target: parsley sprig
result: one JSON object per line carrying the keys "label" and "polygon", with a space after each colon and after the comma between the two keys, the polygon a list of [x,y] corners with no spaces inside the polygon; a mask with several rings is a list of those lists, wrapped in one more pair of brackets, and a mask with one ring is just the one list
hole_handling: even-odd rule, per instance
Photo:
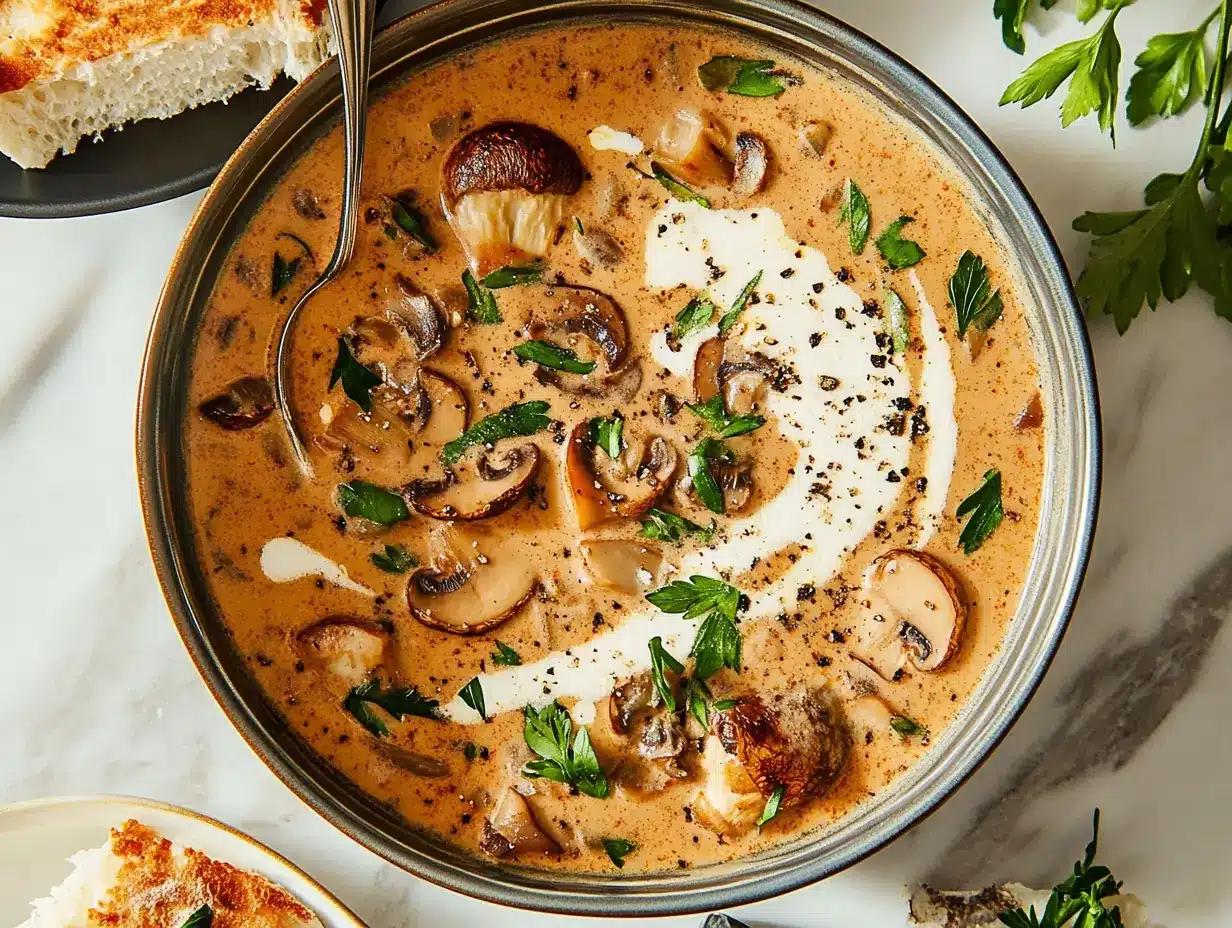
{"label": "parsley sprig", "polygon": [[682,615],[686,620],[702,618],[690,654],[695,660],[693,675],[703,680],[725,667],[738,671],[741,665],[742,643],[740,633],[735,621],[740,604],[740,591],[720,580],[702,575],[694,575],[688,580],[678,580],[647,594],[646,598],[662,612]]}
{"label": "parsley sprig", "polygon": [[752,432],[765,424],[765,418],[758,414],[750,413],[739,415],[732,415],[727,412],[722,395],[717,395],[708,401],[700,404],[688,403],[687,407],[692,413],[702,420],[722,439],[732,438]]}
{"label": "parsley sprig", "polygon": [[537,760],[527,762],[522,769],[523,775],[531,779],[544,778],[574,786],[581,792],[594,798],[606,798],[610,791],[610,784],[599,763],[585,727],[580,727],[574,736],[572,722],[568,712],[556,701],[538,710],[528,706],[525,710],[524,738],[528,747],[538,756]]}
{"label": "parsley sprig", "polygon": [[983,484],[978,488],[959,505],[956,515],[960,520],[968,515],[971,517],[960,533],[959,544],[964,553],[970,555],[980,547],[1003,520],[1002,485],[1000,472],[995,469],[985,472]]}
{"label": "parsley sprig", "polygon": [[444,445],[441,456],[446,465],[454,465],[469,448],[475,445],[490,444],[505,438],[529,436],[548,427],[551,419],[546,415],[550,404],[545,401],[532,401],[511,405],[479,421],[465,430],[456,438]]}
{"label": "parsley sprig", "polygon": [[708,526],[702,526],[686,518],[653,506],[642,520],[642,528],[638,536],[654,540],[672,543],[680,543],[687,535],[696,535],[703,544],[712,541],[717,526],[713,519]]}
{"label": "parsley sprig", "polygon": [[372,707],[377,706],[394,718],[400,721],[409,715],[426,718],[437,718],[438,701],[424,696],[414,687],[383,689],[379,680],[372,680],[352,689],[344,701],[343,706],[350,713],[368,730],[379,737],[386,737],[389,733],[387,725]]}

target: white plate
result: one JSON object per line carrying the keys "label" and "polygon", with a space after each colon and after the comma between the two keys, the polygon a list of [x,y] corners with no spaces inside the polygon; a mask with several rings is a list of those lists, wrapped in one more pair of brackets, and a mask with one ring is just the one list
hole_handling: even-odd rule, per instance
{"label": "white plate", "polygon": [[156,830],[167,839],[196,849],[216,859],[261,874],[287,890],[318,916],[326,928],[366,928],[361,921],[330,893],[292,863],[246,835],[194,812],[151,800],[127,797],[93,796],[33,800],[0,807],[0,926],[18,925],[28,917],[30,900],[44,896],[72,871],[66,859],[76,851],[104,845],[110,829],[133,817]]}

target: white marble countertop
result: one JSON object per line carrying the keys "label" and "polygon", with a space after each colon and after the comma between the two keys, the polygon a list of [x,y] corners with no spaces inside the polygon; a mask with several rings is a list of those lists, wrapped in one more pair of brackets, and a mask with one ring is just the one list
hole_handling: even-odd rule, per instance
{"label": "white marble countertop", "polygon": [[[154,576],[139,515],[132,440],[137,376],[151,310],[174,248],[199,198],[194,196],[128,213],[67,221],[0,221],[0,486],[0,581],[4,643],[0,650],[0,802],[50,795],[107,792],[145,795],[190,806],[248,831],[318,876],[374,928],[477,924],[526,925],[565,920],[498,910],[425,884],[388,865],[323,822],[266,770],[214,705],[174,631]],[[751,925],[901,927],[904,884],[929,876],[960,886],[1010,878],[1047,886],[1063,876],[1086,842],[1092,805],[1104,809],[1103,861],[1149,904],[1153,919],[1176,928],[1232,923],[1232,883],[1226,879],[1232,842],[1232,742],[1226,715],[1232,698],[1232,636],[1221,633],[1232,604],[1232,423],[1232,325],[1213,316],[1204,297],[1193,296],[1139,320],[1123,339],[1105,319],[1091,324],[1106,430],[1105,492],[1092,567],[1069,635],[1033,704],[993,757],[934,815],[884,851],[820,885],[738,912]],[[988,0],[826,0],[824,6],[907,57],[957,99],[1011,159],[1056,230],[1072,268],[1081,264],[1082,244],[1068,223],[1080,208],[1128,208],[1154,173],[1188,164],[1198,126],[1122,132],[1115,153],[1088,120],[1062,133],[1053,104],[1023,112],[997,109],[997,96],[1023,62],[1000,47]],[[1139,3],[1122,18],[1121,36],[1131,57],[1151,33],[1189,28],[1211,6],[1210,0]],[[1048,42],[1071,36],[1068,25],[1045,37]]]}

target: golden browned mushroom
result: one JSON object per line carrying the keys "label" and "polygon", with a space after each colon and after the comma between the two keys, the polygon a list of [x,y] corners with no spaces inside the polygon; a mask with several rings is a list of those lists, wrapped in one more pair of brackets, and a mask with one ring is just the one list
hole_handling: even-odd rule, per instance
{"label": "golden browned mushroom", "polygon": [[407,600],[413,617],[430,628],[461,635],[476,635],[490,631],[512,618],[533,596],[539,586],[535,566],[516,556],[499,554],[489,557],[458,545],[459,551],[439,554],[430,567],[421,568],[412,574],[408,583]]}
{"label": "golden browned mushroom", "polygon": [[380,669],[389,669],[392,658],[391,643],[392,636],[388,628],[379,624],[343,616],[331,616],[300,631],[295,637],[295,648],[300,658],[308,667],[331,676],[348,688],[361,685]]}
{"label": "golden browned mushroom", "polygon": [[498,450],[486,450],[476,458],[462,461],[442,479],[414,481],[403,488],[403,497],[414,510],[431,518],[449,521],[475,521],[496,516],[506,511],[522,497],[533,483],[541,462],[541,453],[534,444],[527,443]]}
{"label": "golden browned mushroom", "polygon": [[653,684],[651,674],[647,671],[620,682],[615,686],[608,699],[608,714],[612,729],[618,734],[628,734],[636,715],[642,711],[658,704],[658,696]]}
{"label": "golden browned mushroom", "polygon": [[609,398],[623,401],[633,397],[641,383],[641,366],[626,366],[629,356],[629,341],[627,321],[619,305],[609,296],[593,289],[569,286],[554,286],[546,293],[552,302],[528,327],[533,338],[567,342],[578,337],[584,338],[593,344],[595,350],[585,353],[596,357],[599,366],[591,373],[582,375],[563,373],[541,368],[535,374],[536,378],[571,393]]}
{"label": "golden browned mushroom", "polygon": [[230,431],[244,430],[258,425],[268,417],[274,406],[273,393],[267,381],[261,378],[243,378],[230,384],[226,392],[203,402],[199,407],[200,414],[218,426]]}
{"label": "golden browned mushroom", "polygon": [[579,529],[584,531],[612,518],[641,518],[667,488],[677,465],[678,455],[667,439],[656,436],[645,442],[628,441],[624,453],[615,460],[592,445],[588,420],[576,425],[570,437],[566,454],[566,475]]}
{"label": "golden browned mushroom", "polygon": [[386,308],[387,318],[400,330],[409,343],[415,360],[422,361],[441,349],[445,336],[445,319],[432,297],[420,290],[414,282],[402,274],[396,274],[395,279],[395,290]]}
{"label": "golden browned mushroom", "polygon": [[902,549],[888,552],[875,560],[865,582],[869,608],[856,653],[887,679],[892,679],[904,658],[919,672],[932,672],[942,669],[957,653],[967,612],[957,584],[947,568],[934,558],[921,552]]}
{"label": "golden browned mushroom", "polygon": [[751,196],[761,191],[764,187],[769,173],[770,163],[770,153],[766,142],[756,134],[742,131],[736,135],[735,144],[734,177],[732,187],[733,192],[741,196]]}
{"label": "golden browned mushroom", "polygon": [[565,198],[579,191],[585,172],[572,146],[547,129],[521,122],[496,122],[470,132],[453,146],[443,166],[442,199],[446,216],[476,273],[481,276],[502,267],[523,264],[545,257],[564,215]]}
{"label": "golden browned mushroom", "polygon": [[733,179],[733,164],[727,153],[729,139],[725,130],[711,113],[685,107],[677,111],[664,123],[655,145],[660,160],[672,174],[687,183],[697,186],[729,186]]}
{"label": "golden browned mushroom", "polygon": [[521,855],[552,854],[559,852],[559,846],[538,824],[527,800],[512,787],[506,787],[500,801],[489,818],[485,821],[479,847],[486,853],[500,859]]}
{"label": "golden browned mushroom", "polygon": [[658,585],[663,564],[662,552],[657,548],[637,540],[615,539],[590,539],[582,542],[579,546],[587,572],[596,585],[621,592],[632,594],[643,592]]}

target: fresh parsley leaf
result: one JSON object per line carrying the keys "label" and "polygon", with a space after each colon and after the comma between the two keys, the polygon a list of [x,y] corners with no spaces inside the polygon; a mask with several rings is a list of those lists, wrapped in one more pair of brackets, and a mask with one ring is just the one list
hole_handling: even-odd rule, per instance
{"label": "fresh parsley leaf", "polygon": [[576,230],[579,235],[585,235],[585,230],[582,222],[579,217],[574,217],[575,226]]}
{"label": "fresh parsley leaf", "polygon": [[479,421],[468,428],[457,438],[445,444],[442,450],[442,460],[447,465],[454,465],[471,446],[493,443],[504,438],[529,436],[548,427],[551,419],[546,415],[550,404],[545,401],[531,401],[512,405]]}
{"label": "fresh parsley leaf", "polygon": [[774,97],[783,93],[789,84],[799,84],[799,79],[791,75],[774,70],[775,62],[768,60],[755,60],[726,55],[714,57],[698,68],[699,80],[706,89],[712,92],[722,90],[733,94],[750,97]]}
{"label": "fresh parsley leaf", "polygon": [[472,762],[478,757],[479,751],[478,746],[472,742],[467,742],[464,746],[463,751],[464,757],[468,762]]}
{"label": "fresh parsley leaf", "polygon": [[350,713],[373,734],[382,737],[389,735],[388,728],[382,718],[374,712],[371,706],[378,706],[394,718],[401,722],[407,715],[433,719],[437,718],[438,701],[422,696],[415,687],[399,689],[393,688],[383,691],[379,680],[373,680],[352,689],[344,701],[344,708]]}
{"label": "fresh parsley leaf", "polygon": [[427,253],[435,252],[439,246],[437,241],[428,229],[426,219],[405,194],[388,198],[387,205],[392,219],[400,229],[421,245]]}
{"label": "fresh parsley leaf", "polygon": [[474,677],[459,691],[459,698],[468,706],[478,713],[484,721],[487,721],[487,716],[483,690],[479,677]]}
{"label": "fresh parsley leaf", "polygon": [[849,177],[844,186],[844,191],[839,213],[839,224],[847,223],[849,243],[852,252],[856,255],[862,254],[868,241],[871,225],[871,212],[868,200],[856,184]]}
{"label": "fresh parsley leaf", "polygon": [[785,793],[785,786],[779,785],[775,789],[767,801],[762,813],[757,822],[757,827],[760,828],[777,816]]}
{"label": "fresh parsley leaf", "polygon": [[732,699],[725,699],[713,702],[713,709],[720,712],[729,710],[736,705],[736,701]]}
{"label": "fresh parsley leaf", "polygon": [[328,388],[331,389],[341,380],[344,392],[350,399],[357,403],[364,412],[371,412],[372,405],[371,390],[382,383],[382,378],[357,360],[353,354],[346,338],[339,335],[338,342],[338,351],[335,363],[332,369]]}
{"label": "fresh parsley leaf", "polygon": [[913,217],[901,216],[887,227],[876,240],[876,245],[884,260],[895,270],[902,270],[918,264],[927,254],[916,242],[905,239],[900,234],[903,226],[914,221]]}
{"label": "fresh parsley leaf", "polygon": [[501,666],[521,666],[522,660],[517,651],[501,641],[497,640],[495,643],[495,651],[492,652],[491,657],[493,664]]}
{"label": "fresh parsley leaf", "polygon": [[491,272],[484,277],[481,282],[483,286],[491,290],[501,289],[517,285],[523,285],[540,281],[542,276],[542,264],[536,262],[531,264],[518,266],[512,265],[503,267]]}
{"label": "fresh parsley leaf", "polygon": [[994,469],[985,472],[983,484],[978,488],[959,505],[956,515],[960,520],[968,515],[972,516],[960,533],[959,544],[964,553],[970,555],[979,548],[1000,524],[1003,518],[1002,491],[1001,475],[998,470]]}
{"label": "fresh parsley leaf", "polygon": [[290,259],[284,259],[281,254],[275,251],[272,261],[271,284],[271,296],[275,296],[294,279],[302,263],[302,257],[297,257]]}
{"label": "fresh parsley leaf", "polygon": [[622,416],[618,415],[609,418],[593,417],[589,423],[589,432],[590,440],[613,460],[618,459],[623,452],[624,448],[623,430],[624,420]]}
{"label": "fresh parsley leaf", "polygon": [[910,343],[910,334],[908,310],[901,296],[891,288],[886,291],[885,302],[886,310],[890,331],[892,353],[899,355],[905,354]]}
{"label": "fresh parsley leaf", "polygon": [[595,361],[582,359],[574,351],[543,340],[531,340],[515,346],[514,353],[520,360],[535,363],[542,367],[574,374],[589,374],[598,366]]}
{"label": "fresh parsley leaf", "polygon": [[652,680],[656,691],[669,713],[676,713],[676,703],[673,688],[665,676],[668,668],[678,674],[684,674],[684,665],[663,648],[662,637],[656,636],[649,641]]}
{"label": "fresh parsley leaf", "polygon": [[974,325],[982,331],[986,331],[1002,314],[1002,299],[998,290],[990,294],[991,284],[984,262],[979,256],[968,250],[960,256],[956,269],[949,282],[948,291],[949,298],[956,311],[959,337],[964,338],[970,326]]}
{"label": "fresh parsley leaf", "polygon": [[610,791],[610,785],[597,759],[585,727],[580,727],[574,736],[570,715],[557,701],[538,710],[528,706],[525,710],[524,738],[527,745],[539,758],[524,765],[521,773],[529,778],[546,778],[574,786],[581,792],[594,798],[606,798]]}
{"label": "fresh parsley leaf", "polygon": [[683,309],[677,313],[668,333],[669,340],[678,342],[691,333],[704,328],[710,324],[717,310],[716,306],[707,293],[703,293],[690,300]]}
{"label": "fresh parsley leaf", "polygon": [[708,543],[713,537],[716,527],[713,519],[708,527],[704,527],[688,519],[653,506],[642,520],[642,528],[639,533],[640,537],[671,543],[679,543],[688,535],[695,535],[704,543]]}
{"label": "fresh parsley leaf", "polygon": [[753,431],[764,425],[766,420],[763,416],[751,413],[734,416],[726,412],[722,395],[717,395],[710,400],[702,404],[687,403],[687,408],[702,420],[723,439],[733,438]]}
{"label": "fresh parsley leaf", "polygon": [[661,611],[670,614],[683,614],[685,619],[702,618],[690,655],[695,659],[694,676],[703,681],[725,666],[740,672],[742,645],[740,633],[735,623],[741,595],[737,589],[719,580],[696,574],[686,581],[674,581],[666,586],[647,594],[646,598]]}
{"label": "fresh parsley leaf", "polygon": [[182,923],[181,928],[210,928],[213,922],[213,910],[208,904],[201,906],[189,915],[187,919]]}
{"label": "fresh parsley leaf", "polygon": [[417,559],[402,546],[386,544],[383,552],[375,552],[370,555],[370,561],[381,570],[388,573],[399,574],[405,573],[410,569],[417,566]]}
{"label": "fresh parsley leaf", "polygon": [[602,843],[606,852],[613,863],[618,868],[623,868],[624,860],[626,856],[637,848],[637,845],[625,839],[603,839]]}
{"label": "fresh parsley leaf", "polygon": [[895,714],[890,721],[890,727],[895,731],[904,737],[911,736],[926,736],[928,733],[928,729],[909,717],[901,714]]}
{"label": "fresh parsley leaf", "polygon": [[1069,89],[1061,107],[1062,125],[1067,127],[1079,118],[1097,111],[1100,128],[1111,133],[1115,143],[1114,117],[1119,94],[1118,77],[1121,49],[1115,30],[1115,21],[1122,8],[1122,3],[1113,6],[1101,27],[1091,36],[1062,45],[1034,62],[1007,88],[1000,101],[1001,105],[1018,102],[1025,108],[1052,96],[1065,81],[1069,80]]}
{"label": "fresh parsley leaf", "polygon": [[1211,23],[1219,11],[1217,10],[1196,29],[1190,32],[1156,35],[1149,40],[1146,49],[1133,61],[1137,68],[1130,81],[1127,93],[1127,115],[1131,125],[1139,125],[1153,116],[1168,117],[1180,114],[1205,91],[1207,83],[1207,63],[1205,37]]}
{"label": "fresh parsley leaf", "polygon": [[734,454],[723,445],[721,441],[707,437],[702,439],[686,459],[686,469],[699,500],[712,512],[723,514],[725,510],[725,501],[723,493],[711,470],[710,461],[717,458],[729,461],[734,460]]}
{"label": "fresh parsley leaf", "polygon": [[468,268],[462,275],[462,280],[468,295],[468,305],[467,314],[469,318],[480,324],[499,324],[504,320],[500,312],[494,294],[479,283]]}
{"label": "fresh parsley leaf", "polygon": [[686,709],[699,723],[704,730],[709,728],[710,691],[704,680],[696,676],[690,676],[684,680],[683,689],[683,697]]}
{"label": "fresh parsley leaf", "polygon": [[1022,33],[1023,24],[1032,0],[994,0],[994,17],[1002,21],[1003,42],[1005,46],[1021,56],[1025,51],[1025,40]]}
{"label": "fresh parsley leaf", "polygon": [[349,516],[362,518],[379,526],[387,526],[409,519],[409,512],[405,502],[399,494],[377,485],[361,480],[355,480],[348,483],[340,484],[337,489],[337,502],[344,513]]}
{"label": "fresh parsley leaf", "polygon": [[693,202],[706,209],[712,208],[711,203],[706,197],[695,192],[685,184],[675,178],[658,162],[651,162],[651,175],[645,175],[656,181],[667,190],[671,196],[683,202]]}
{"label": "fresh parsley leaf", "polygon": [[726,335],[738,320],[763,276],[763,272],[759,271],[742,289],[728,311],[721,316],[718,325],[720,335]]}
{"label": "fresh parsley leaf", "polygon": [[700,624],[690,655],[695,659],[694,674],[701,679],[706,679],[726,667],[739,673],[741,667],[742,639],[733,617],[722,611],[717,610],[710,613]]}

